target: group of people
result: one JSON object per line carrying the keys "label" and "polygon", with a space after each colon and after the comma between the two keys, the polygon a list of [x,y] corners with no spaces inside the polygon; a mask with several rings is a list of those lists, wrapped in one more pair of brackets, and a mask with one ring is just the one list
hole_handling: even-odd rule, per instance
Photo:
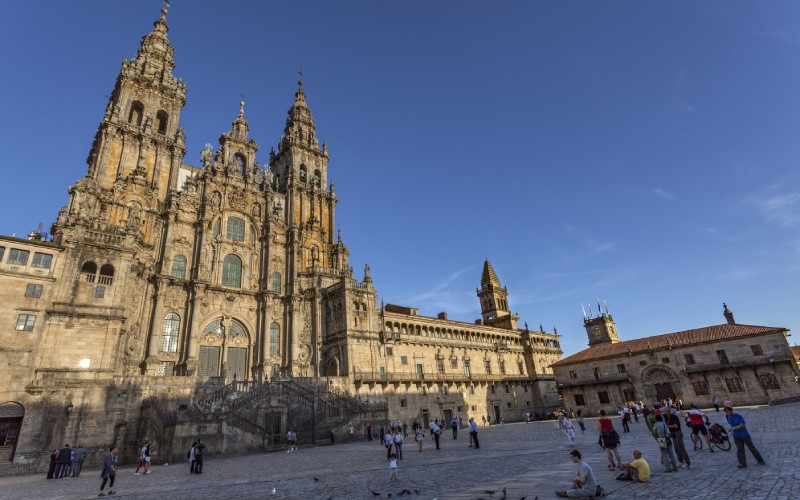
{"label": "group of people", "polygon": [[87,454],[87,450],[82,446],[78,446],[70,448],[69,444],[65,444],[61,450],[53,449],[50,456],[50,462],[47,475],[47,479],[56,479],[66,477],[79,477],[82,467],[83,462]]}
{"label": "group of people", "polygon": [[[625,425],[625,414],[637,416],[640,410],[645,415],[648,426],[659,447],[661,462],[664,467],[664,472],[677,472],[679,468],[691,469],[691,460],[683,442],[683,424],[690,428],[695,452],[701,435],[705,439],[709,452],[713,451],[706,427],[710,422],[707,416],[693,403],[684,417],[675,405],[657,403],[651,408],[643,405],[620,412]],[[623,463],[617,448],[620,442],[620,438],[605,410],[601,410],[597,425],[599,435],[599,443],[605,450],[608,460],[608,467],[612,472],[618,468],[622,472],[615,479],[642,482],[649,482],[651,474],[650,466],[638,449],[632,452],[633,458],[631,462]],[[745,446],[750,451],[759,466],[767,464],[753,443],[742,416],[734,411],[730,401],[726,400],[724,410],[728,426],[728,431],[733,438],[737,451],[738,468],[747,468]],[[580,466],[572,480],[572,488],[555,492],[557,496],[574,498],[593,497],[602,493],[592,468],[583,460],[580,451],[573,449],[570,454],[572,461]],[[561,423],[569,435],[571,428],[570,417],[565,414]],[[574,432],[569,441],[574,444]]]}

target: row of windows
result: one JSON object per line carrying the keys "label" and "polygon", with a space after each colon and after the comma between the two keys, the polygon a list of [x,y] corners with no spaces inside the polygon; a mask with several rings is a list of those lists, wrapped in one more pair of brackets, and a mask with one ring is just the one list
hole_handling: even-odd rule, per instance
{"label": "row of windows", "polygon": [[[162,335],[161,351],[169,353],[177,352],[178,339],[180,328],[180,316],[173,312],[166,315],[163,322]],[[280,356],[280,326],[273,322],[270,326],[270,356]],[[228,333],[228,337],[247,336],[244,326],[236,320],[232,320]],[[204,328],[203,333],[222,332],[222,323],[221,319],[217,319]]]}
{"label": "row of windows", "polygon": [[[30,255],[30,251],[10,247],[6,261],[6,263],[16,265],[27,265]],[[46,253],[34,252],[32,261],[31,262],[31,267],[47,269],[51,268],[53,256]],[[0,262],[3,258],[5,253],[5,247],[0,246]]]}
{"label": "row of windows", "polygon": [[[299,172],[299,178],[301,182],[308,182],[308,178],[307,169],[305,165],[301,165]],[[313,186],[321,186],[321,174],[320,170],[315,170],[313,177]]]}
{"label": "row of windows", "polygon": [[105,264],[98,269],[96,262],[88,261],[82,265],[80,272],[84,281],[88,283],[96,283],[102,285],[112,285],[114,280],[115,270],[114,266],[110,264]]}
{"label": "row of windows", "polygon": [[[239,242],[245,242],[245,231],[246,223],[244,219],[235,216],[231,216],[227,218],[225,226],[225,237],[229,240]],[[221,219],[219,219],[214,223],[213,236],[215,237],[219,235],[221,231]],[[251,227],[251,243],[253,243],[255,238],[255,230]]]}
{"label": "row of windows", "polygon": [[409,334],[409,328],[414,336],[426,336],[465,341],[494,344],[499,343],[505,343],[507,346],[520,344],[519,339],[484,334],[476,332],[444,330],[437,328],[430,328],[411,325],[410,326],[387,322],[385,326],[387,333],[394,333]]}
{"label": "row of windows", "polygon": [[[128,123],[138,126],[141,126],[144,115],[144,105],[139,101],[134,101],[131,105],[128,117]],[[164,110],[159,110],[156,114],[156,129],[159,134],[166,134],[168,119],[168,115]]]}
{"label": "row of windows", "polygon": [[[225,257],[223,264],[223,280],[222,285],[240,288],[241,284],[242,263],[240,258],[232,254]],[[175,278],[184,279],[186,275],[187,261],[186,257],[182,255],[176,255],[172,261],[172,267],[170,275]],[[281,289],[281,273],[275,272],[270,275],[270,291],[280,293]]]}

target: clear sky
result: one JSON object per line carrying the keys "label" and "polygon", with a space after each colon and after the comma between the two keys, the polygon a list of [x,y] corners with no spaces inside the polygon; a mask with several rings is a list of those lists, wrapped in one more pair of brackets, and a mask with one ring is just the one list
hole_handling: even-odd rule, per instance
{"label": "clear sky", "polygon": [[[358,278],[368,262],[381,300],[417,308],[426,316],[446,310],[452,319],[472,322],[481,315],[475,292],[487,257],[509,292],[510,307],[531,327],[558,328],[566,356],[586,346],[580,305],[606,300],[623,340],[722,323],[722,302],[726,301],[740,323],[788,327],[800,336],[800,140],[800,2],[513,1],[322,1],[284,2],[175,0],[167,17],[179,75],[188,83],[188,99],[180,120],[187,131],[187,163],[198,164],[202,147],[230,129],[243,93],[252,137],[259,143],[261,164],[280,137],[302,65],[305,89],[320,140],[327,140],[331,156],[329,171],[340,200],[336,214]],[[0,186],[0,233],[24,235],[42,221],[47,230],[68,198],[67,188],[86,173],[85,161],[123,58],[135,56],[140,41],[159,15],[160,1],[5,1],[1,3],[0,143],[6,175]]]}

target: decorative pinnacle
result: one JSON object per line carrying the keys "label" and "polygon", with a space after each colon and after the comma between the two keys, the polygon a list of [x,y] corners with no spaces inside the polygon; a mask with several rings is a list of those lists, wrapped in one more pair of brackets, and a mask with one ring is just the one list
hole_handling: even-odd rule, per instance
{"label": "decorative pinnacle", "polygon": [[164,0],[163,5],[161,10],[162,18],[163,19],[164,19],[168,11],[169,10],[167,10],[170,5],[170,4],[169,0]]}

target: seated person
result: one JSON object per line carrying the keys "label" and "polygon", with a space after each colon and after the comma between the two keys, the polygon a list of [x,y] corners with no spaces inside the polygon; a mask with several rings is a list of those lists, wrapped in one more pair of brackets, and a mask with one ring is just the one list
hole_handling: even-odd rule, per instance
{"label": "seated person", "polygon": [[634,459],[632,462],[623,464],[622,466],[625,472],[616,479],[625,480],[631,480],[644,483],[649,481],[650,477],[650,468],[647,462],[642,457],[640,450],[634,450],[633,453]]}
{"label": "seated person", "polygon": [[590,466],[582,460],[581,453],[577,450],[572,450],[570,456],[573,462],[580,465],[580,469],[576,473],[573,479],[573,489],[556,491],[555,494],[559,497],[579,498],[594,497],[597,490],[597,484],[595,476]]}

